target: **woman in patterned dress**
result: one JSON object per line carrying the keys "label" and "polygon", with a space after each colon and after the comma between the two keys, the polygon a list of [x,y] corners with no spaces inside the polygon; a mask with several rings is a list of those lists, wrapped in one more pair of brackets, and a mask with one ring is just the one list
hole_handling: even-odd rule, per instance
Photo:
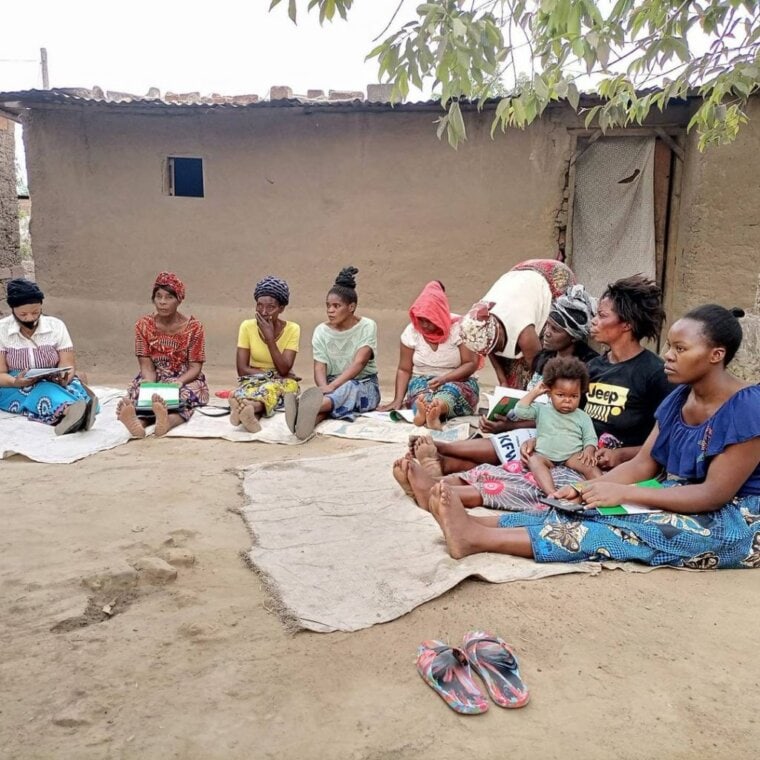
{"label": "woman in patterned dress", "polygon": [[[83,383],[76,373],[73,343],[65,325],[60,319],[42,314],[44,294],[34,282],[20,278],[7,282],[6,298],[12,314],[0,320],[0,410],[25,416],[29,419],[52,426],[57,435],[90,429],[94,423],[98,406],[96,397]],[[26,376],[30,369],[69,367],[65,373],[43,379]]]}
{"label": "woman in patterned dress", "polygon": [[[740,310],[730,311],[714,304],[694,309],[670,328],[664,369],[671,383],[680,384],[658,407],[655,427],[637,456],[596,479],[560,488],[553,497],[579,500],[587,510],[578,515],[552,509],[470,518],[455,491],[445,483],[433,486],[429,507],[444,533],[450,555],[457,559],[477,552],[494,552],[537,559],[541,562],[636,561],[654,566],[668,565],[693,569],[760,568],[760,386],[743,383],[725,371],[741,342]],[[620,504],[635,505],[657,511],[604,517],[595,508]],[[664,476],[663,488],[646,488],[635,485],[658,475]]]}
{"label": "woman in patterned dress", "polygon": [[[177,310],[185,295],[185,286],[174,273],[162,272],[156,278],[152,294],[155,313],[140,317],[135,326],[135,350],[140,370],[127,390],[127,395],[117,405],[117,416],[133,436],[139,438],[145,437],[145,428],[155,422],[155,436],[162,436],[178,425],[189,420],[195,407],[205,405],[209,398],[209,390],[202,369],[205,358],[205,337],[203,325],[193,316],[186,316]],[[135,407],[142,382],[176,384],[180,386],[179,394],[181,407],[179,411],[169,411],[159,394],[152,395],[152,415],[138,417]]]}

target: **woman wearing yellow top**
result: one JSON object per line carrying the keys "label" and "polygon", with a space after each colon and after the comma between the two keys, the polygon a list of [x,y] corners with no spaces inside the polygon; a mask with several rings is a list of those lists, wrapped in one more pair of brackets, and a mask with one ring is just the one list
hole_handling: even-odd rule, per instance
{"label": "woman wearing yellow top", "polygon": [[256,309],[254,319],[244,321],[240,326],[237,345],[236,364],[239,381],[238,388],[230,395],[231,424],[235,426],[241,424],[250,432],[257,432],[260,428],[259,419],[263,416],[270,417],[281,403],[284,393],[298,393],[298,379],[291,373],[299,347],[300,326],[293,322],[285,321],[280,318],[289,301],[289,288],[285,280],[272,276],[267,276],[257,283],[254,294]]}

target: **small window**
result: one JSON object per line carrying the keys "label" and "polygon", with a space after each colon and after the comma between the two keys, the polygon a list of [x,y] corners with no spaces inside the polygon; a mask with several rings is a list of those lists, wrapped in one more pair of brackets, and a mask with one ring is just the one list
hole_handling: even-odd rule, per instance
{"label": "small window", "polygon": [[168,177],[168,195],[183,197],[204,197],[203,162],[201,158],[169,157],[167,161]]}

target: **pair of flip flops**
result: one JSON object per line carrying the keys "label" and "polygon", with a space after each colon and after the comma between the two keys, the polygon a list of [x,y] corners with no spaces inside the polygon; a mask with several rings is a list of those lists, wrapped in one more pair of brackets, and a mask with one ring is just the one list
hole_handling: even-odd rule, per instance
{"label": "pair of flip flops", "polygon": [[423,679],[456,712],[464,714],[478,714],[487,712],[489,705],[485,695],[473,678],[473,671],[483,680],[488,694],[497,705],[506,708],[520,708],[528,703],[530,695],[520,675],[517,659],[512,649],[502,638],[485,631],[471,631],[465,634],[461,648],[453,647],[437,640],[424,641],[418,648],[417,669]]}
{"label": "pair of flip flops", "polygon": [[305,440],[313,434],[324,396],[318,388],[314,387],[303,391],[299,397],[292,393],[285,394],[283,398],[286,423],[289,430],[300,440]]}

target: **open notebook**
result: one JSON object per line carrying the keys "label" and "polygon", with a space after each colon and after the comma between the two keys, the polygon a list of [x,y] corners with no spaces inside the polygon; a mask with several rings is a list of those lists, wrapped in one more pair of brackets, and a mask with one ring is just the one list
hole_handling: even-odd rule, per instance
{"label": "open notebook", "polygon": [[164,401],[168,409],[179,409],[180,405],[180,398],[179,394],[180,388],[179,384],[156,383],[142,383],[140,387],[136,408],[139,411],[147,411],[151,410],[152,404],[152,396],[157,393]]}

